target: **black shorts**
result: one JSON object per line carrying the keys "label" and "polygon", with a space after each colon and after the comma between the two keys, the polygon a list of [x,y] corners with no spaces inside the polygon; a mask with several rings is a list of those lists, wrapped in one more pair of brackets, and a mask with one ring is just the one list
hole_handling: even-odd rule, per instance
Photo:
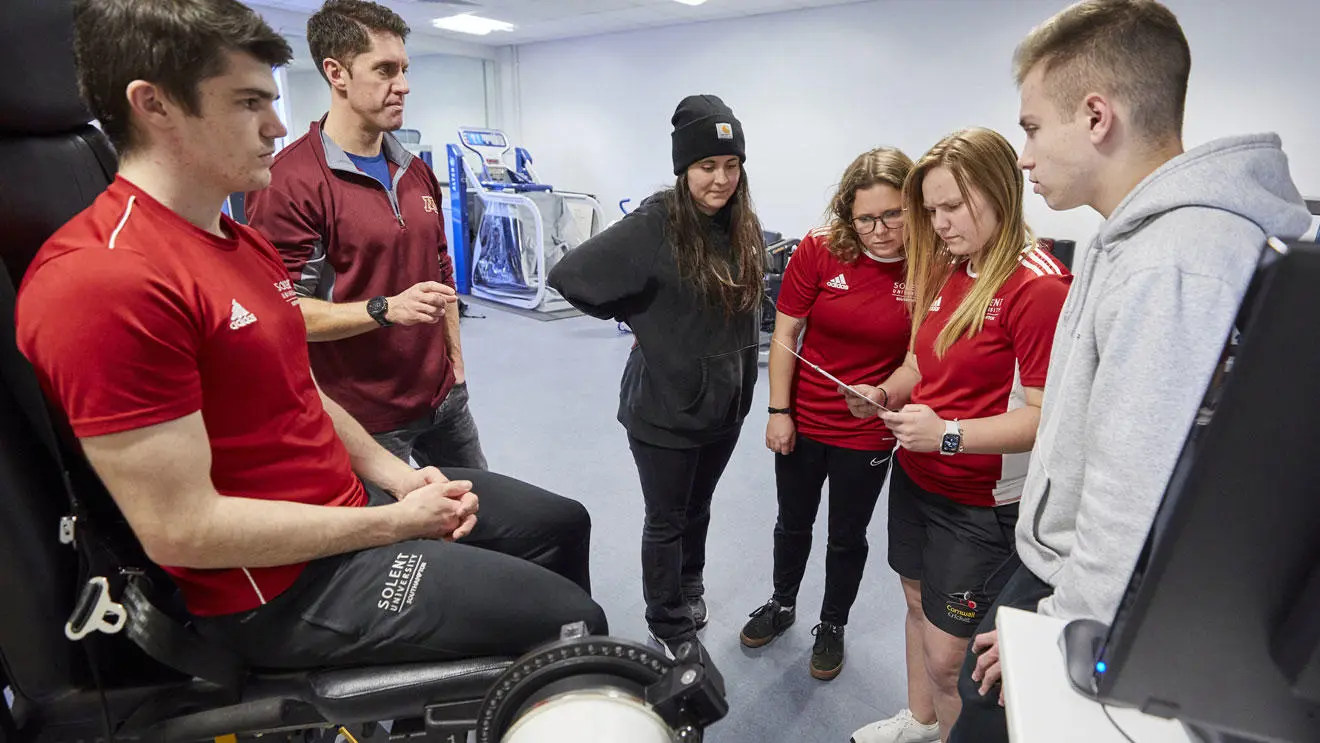
{"label": "black shorts", "polygon": [[1015,548],[1015,530],[1019,508],[1017,503],[995,507],[979,507],[960,504],[947,497],[924,490],[914,483],[901,466],[901,457],[894,457],[889,494],[889,564],[901,577],[922,582],[922,611],[932,624],[951,635],[970,638],[1019,564]]}

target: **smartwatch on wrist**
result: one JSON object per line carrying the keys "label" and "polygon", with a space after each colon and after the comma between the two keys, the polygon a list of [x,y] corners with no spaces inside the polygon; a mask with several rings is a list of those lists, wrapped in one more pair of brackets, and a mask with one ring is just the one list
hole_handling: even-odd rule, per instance
{"label": "smartwatch on wrist", "polygon": [[945,432],[941,442],[940,453],[946,455],[958,454],[963,452],[963,437],[960,422],[955,420],[945,422]]}
{"label": "smartwatch on wrist", "polygon": [[393,324],[386,317],[388,310],[388,302],[386,297],[382,296],[377,296],[368,300],[366,308],[369,315],[382,327],[388,327]]}

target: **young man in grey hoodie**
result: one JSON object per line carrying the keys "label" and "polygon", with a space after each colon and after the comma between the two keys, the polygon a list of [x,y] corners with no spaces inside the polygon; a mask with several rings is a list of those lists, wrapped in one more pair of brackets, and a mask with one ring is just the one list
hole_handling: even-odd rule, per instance
{"label": "young man in grey hoodie", "polygon": [[1016,541],[1022,564],[981,626],[959,680],[964,709],[949,741],[1007,741],[994,619],[1001,604],[1065,619],[1090,618],[1112,622],[1180,451],[1226,341],[1267,236],[1296,237],[1309,228],[1310,216],[1291,176],[1277,135],[1232,136],[1184,152],[1181,134],[1190,62],[1189,47],[1175,15],[1154,0],[1085,0],[1066,9],[1033,30],[1015,51],[1015,76],[1021,92],[1021,124],[1028,137],[1019,162],[1050,207],[1059,211],[1089,205],[1106,219],[1073,268],[1076,277],[1060,317],[1050,361],[1039,430],[1021,502]]}

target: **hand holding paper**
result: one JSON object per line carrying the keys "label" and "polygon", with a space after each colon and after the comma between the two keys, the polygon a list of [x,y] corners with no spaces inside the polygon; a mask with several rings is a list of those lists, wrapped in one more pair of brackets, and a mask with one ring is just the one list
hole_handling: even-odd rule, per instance
{"label": "hand holding paper", "polygon": [[[801,361],[837,385],[841,393],[845,394],[851,411],[855,416],[864,418],[873,415],[878,411],[894,412],[872,398],[878,388],[862,385],[855,387],[847,384],[819,366],[807,360],[791,348],[777,339],[774,341]],[[865,407],[861,408],[864,414],[858,415],[858,409],[854,408],[854,404],[872,406],[871,410],[867,412]]]}
{"label": "hand holding paper", "polygon": [[880,416],[894,435],[901,447],[916,452],[933,452],[939,450],[945,428],[945,423],[936,412],[927,405],[917,404],[907,404],[901,411],[884,413]]}
{"label": "hand holding paper", "polygon": [[878,401],[885,394],[877,387],[859,384],[851,387],[839,386],[838,391],[844,396],[850,412],[855,417],[865,419],[894,412]]}

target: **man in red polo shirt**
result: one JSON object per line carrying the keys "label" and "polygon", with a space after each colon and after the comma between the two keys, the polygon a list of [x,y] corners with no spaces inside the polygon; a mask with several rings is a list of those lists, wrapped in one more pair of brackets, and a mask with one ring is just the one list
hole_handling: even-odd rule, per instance
{"label": "man in red polo shirt", "polygon": [[387,7],[360,0],[329,0],[307,23],[310,52],[330,87],[331,107],[325,118],[280,153],[273,164],[271,187],[246,196],[247,223],[264,233],[280,250],[307,322],[312,368],[329,396],[344,406],[380,443],[400,457],[439,467],[487,468],[475,423],[469,409],[456,310],[445,306],[455,300],[453,269],[446,247],[440,189],[431,168],[407,151],[390,132],[402,127],[408,58],[403,45],[410,30],[401,18]]}
{"label": "man in red polo shirt", "polygon": [[88,458],[150,557],[172,575],[200,631],[266,668],[385,662],[520,652],[557,637],[563,623],[585,620],[593,631],[605,631],[604,615],[588,594],[589,517],[580,504],[505,477],[475,470],[413,470],[375,442],[356,421],[318,388],[310,372],[300,303],[276,250],[262,235],[220,214],[227,194],[268,184],[274,140],[286,133],[271,105],[277,94],[271,67],[288,63],[290,48],[260,17],[235,0],[82,0],[75,11],[75,48],[86,101],[122,157],[119,176],[95,202],[54,234],[39,251],[21,284],[16,311],[18,346],[34,365],[47,394],[63,409]]}

